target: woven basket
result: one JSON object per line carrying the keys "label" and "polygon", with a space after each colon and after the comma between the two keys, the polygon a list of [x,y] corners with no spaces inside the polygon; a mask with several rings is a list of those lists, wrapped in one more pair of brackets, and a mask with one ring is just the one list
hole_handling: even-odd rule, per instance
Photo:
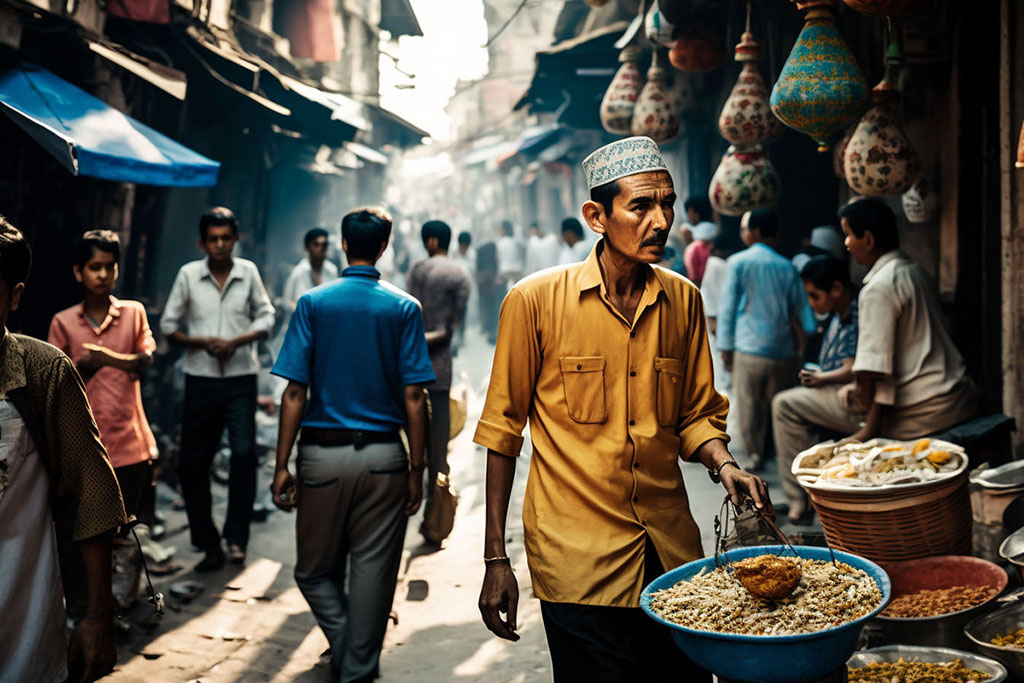
{"label": "woven basket", "polygon": [[909,490],[881,490],[876,493],[861,489],[851,492],[804,487],[820,519],[827,540],[832,547],[856,554],[876,562],[907,560],[936,555],[969,555],[971,550],[972,517],[968,487],[968,473],[964,471],[951,478],[916,486]]}

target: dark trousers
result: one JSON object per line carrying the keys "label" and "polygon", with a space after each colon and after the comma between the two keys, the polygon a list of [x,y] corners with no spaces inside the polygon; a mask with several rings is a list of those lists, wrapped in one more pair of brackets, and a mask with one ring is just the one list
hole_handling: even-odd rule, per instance
{"label": "dark trousers", "polygon": [[130,518],[133,514],[141,523],[151,526],[153,522],[153,518],[155,503],[155,487],[152,461],[145,461],[136,464],[115,468],[114,472],[121,490],[126,512]]}
{"label": "dark trousers", "polygon": [[[691,662],[676,646],[667,627],[658,624],[644,614],[640,608],[612,607],[541,601],[541,611],[553,668],[553,682],[558,683],[620,683],[670,681],[684,681],[688,683],[711,683],[711,674]],[[649,539],[646,546],[645,585],[663,573],[662,566]]]}
{"label": "dark trousers", "polygon": [[246,547],[249,539],[249,527],[256,491],[255,412],[257,405],[257,379],[255,375],[225,378],[186,376],[179,476],[188,516],[192,544],[207,552],[219,550],[221,537],[212,519],[210,483],[210,469],[221,442],[223,432],[226,426],[231,451],[228,508],[223,530],[223,538],[228,543]]}
{"label": "dark trousers", "polygon": [[431,411],[428,442],[428,478],[427,482],[428,487],[432,487],[438,473],[448,475],[450,471],[448,460],[448,447],[450,431],[450,408],[449,389],[438,390],[430,389],[428,393],[431,404]]}

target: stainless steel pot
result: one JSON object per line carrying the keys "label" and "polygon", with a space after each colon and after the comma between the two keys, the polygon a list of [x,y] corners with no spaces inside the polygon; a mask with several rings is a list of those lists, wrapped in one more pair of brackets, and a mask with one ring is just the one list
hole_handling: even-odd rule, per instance
{"label": "stainless steel pot", "polygon": [[1024,649],[992,645],[991,640],[996,636],[1013,632],[1024,627],[1024,603],[1014,603],[977,618],[966,625],[964,632],[982,654],[1002,662],[1017,678],[1024,678]]}

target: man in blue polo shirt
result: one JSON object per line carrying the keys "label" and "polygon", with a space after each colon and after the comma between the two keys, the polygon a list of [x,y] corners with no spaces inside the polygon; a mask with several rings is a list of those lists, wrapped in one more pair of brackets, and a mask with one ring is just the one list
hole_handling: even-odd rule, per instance
{"label": "man in blue polo shirt", "polygon": [[[381,210],[368,208],[347,213],[342,222],[342,244],[350,265],[339,280],[316,287],[300,297],[273,372],[289,381],[282,399],[276,470],[271,488],[275,505],[286,512],[298,508],[296,581],[331,645],[332,661],[342,682],[370,680],[378,675],[380,652],[393,599],[408,516],[416,513],[421,503],[427,421],[425,386],[436,380],[427,350],[421,307],[415,299],[381,280],[375,265],[387,246],[392,226],[391,217]],[[290,454],[301,425],[297,477],[288,472]],[[405,427],[409,448],[407,456],[398,431]],[[346,562],[349,566],[349,591],[345,592]]]}

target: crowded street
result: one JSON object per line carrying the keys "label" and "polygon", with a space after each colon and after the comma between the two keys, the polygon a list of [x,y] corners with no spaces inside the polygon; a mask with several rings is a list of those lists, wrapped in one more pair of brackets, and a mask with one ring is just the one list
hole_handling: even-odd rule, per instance
{"label": "crowded street", "polygon": [[0,0],[0,683],[449,683],[1024,683],[1024,68],[1024,0],[93,0]]}

